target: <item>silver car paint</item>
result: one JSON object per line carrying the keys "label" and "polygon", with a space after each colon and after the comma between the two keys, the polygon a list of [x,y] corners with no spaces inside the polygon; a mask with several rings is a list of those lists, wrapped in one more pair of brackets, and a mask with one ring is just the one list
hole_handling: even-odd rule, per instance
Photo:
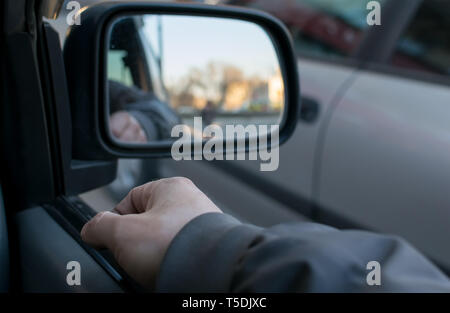
{"label": "silver car paint", "polygon": [[450,221],[450,87],[443,85],[433,84],[391,75],[379,74],[367,71],[359,73],[357,78],[333,114],[328,130],[321,159],[321,168],[319,178],[319,192],[316,200],[324,208],[377,231],[397,234],[405,238],[440,263],[450,266],[450,251],[448,244]]}

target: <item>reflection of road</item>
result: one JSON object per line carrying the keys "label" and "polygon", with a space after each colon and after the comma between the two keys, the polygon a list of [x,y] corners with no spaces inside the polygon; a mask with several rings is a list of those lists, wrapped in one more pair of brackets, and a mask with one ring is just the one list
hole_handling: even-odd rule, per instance
{"label": "reflection of road", "polygon": [[[237,130],[233,131],[233,128],[228,132],[226,126],[236,126],[240,125],[246,128],[247,126],[252,125],[257,126],[256,129],[258,136],[263,136],[269,131],[273,132],[272,125],[279,125],[279,115],[271,114],[266,114],[259,117],[254,117],[235,115],[220,116],[214,119],[212,123],[208,125],[202,120],[200,121],[194,122],[194,118],[199,120],[200,118],[191,116],[183,118],[182,122],[185,130],[183,133],[191,135],[194,140],[210,138],[207,134],[202,133],[207,126],[214,126],[214,130],[216,140],[220,135],[216,132],[221,130],[222,139],[227,139],[242,138],[246,135],[238,135],[240,134]],[[256,136],[256,134],[248,133],[246,134],[250,136]],[[246,129],[245,128],[244,132],[251,131]],[[261,129],[260,125],[264,126]]]}
{"label": "reflection of road", "polygon": [[[269,114],[271,115],[249,116],[234,115],[220,116],[216,116],[213,121],[214,124],[223,125],[252,125],[250,124],[257,125],[275,125],[279,124],[279,114]],[[183,117],[183,123],[193,128],[193,116],[189,117]],[[202,126],[207,126],[206,124]]]}

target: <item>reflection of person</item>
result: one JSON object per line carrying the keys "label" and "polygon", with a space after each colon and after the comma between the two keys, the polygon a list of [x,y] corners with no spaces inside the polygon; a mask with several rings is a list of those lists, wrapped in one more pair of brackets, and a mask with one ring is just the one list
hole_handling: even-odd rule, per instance
{"label": "reflection of person", "polygon": [[165,103],[160,101],[154,94],[145,92],[135,87],[129,87],[115,81],[109,80],[109,87],[110,111],[110,128],[113,135],[119,140],[129,142],[146,142],[170,138],[171,129],[176,125],[180,123],[180,120],[176,113]]}
{"label": "reflection of person", "polygon": [[216,109],[212,101],[208,100],[205,106],[201,112],[202,121],[204,124],[205,125],[209,125],[213,122],[216,115]]}
{"label": "reflection of person", "polygon": [[[81,234],[84,241],[98,247],[107,247],[112,251],[119,264],[138,282],[157,291],[180,292],[368,292],[373,291],[420,292],[450,292],[450,281],[444,274],[411,246],[399,238],[360,231],[341,231],[327,226],[311,223],[286,224],[265,229],[252,225],[244,224],[225,214],[190,181],[184,178],[171,178],[151,182],[135,188],[116,207],[113,211],[100,213],[83,227]],[[367,264],[376,260],[381,266],[381,285],[369,286]]]}
{"label": "reflection of person", "polygon": [[136,119],[133,115],[125,110],[120,110],[122,111],[117,111],[110,116],[110,127],[111,131],[115,138],[120,141],[129,142],[147,142],[147,136],[142,128],[140,123]]}

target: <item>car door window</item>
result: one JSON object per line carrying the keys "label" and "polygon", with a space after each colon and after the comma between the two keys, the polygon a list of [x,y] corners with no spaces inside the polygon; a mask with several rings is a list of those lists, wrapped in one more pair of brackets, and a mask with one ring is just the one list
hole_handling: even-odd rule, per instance
{"label": "car door window", "polygon": [[427,0],[423,2],[416,15],[398,42],[395,52],[389,63],[395,67],[415,71],[450,76],[450,37],[449,33],[450,25],[450,2],[447,0]]}
{"label": "car door window", "polygon": [[130,69],[125,63],[124,60],[127,54],[127,52],[123,50],[108,50],[108,75],[109,75],[108,79],[116,81],[121,83],[127,86],[133,86],[133,81]]}

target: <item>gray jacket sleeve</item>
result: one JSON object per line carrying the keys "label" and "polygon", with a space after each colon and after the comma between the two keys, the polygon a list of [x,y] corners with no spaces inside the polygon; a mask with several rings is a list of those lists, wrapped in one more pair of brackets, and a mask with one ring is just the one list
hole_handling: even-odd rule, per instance
{"label": "gray jacket sleeve", "polygon": [[[157,291],[162,292],[450,292],[450,283],[448,278],[430,262],[410,245],[400,238],[361,231],[342,231],[323,225],[311,223],[284,224],[266,229],[241,223],[229,215],[216,213],[207,213],[196,218],[185,226],[173,240],[164,258],[157,281]],[[367,264],[373,260],[380,264],[380,285],[369,285],[366,278],[372,269],[367,269]]]}

